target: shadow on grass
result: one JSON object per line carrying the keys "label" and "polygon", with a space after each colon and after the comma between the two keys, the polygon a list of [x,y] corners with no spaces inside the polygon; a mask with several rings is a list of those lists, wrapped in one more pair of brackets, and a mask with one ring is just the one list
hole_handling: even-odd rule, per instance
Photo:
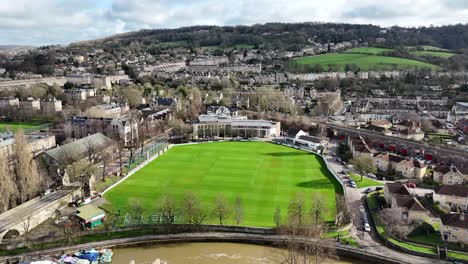
{"label": "shadow on grass", "polygon": [[325,186],[331,183],[330,182],[330,181],[326,179],[321,179],[323,180],[315,180],[311,181],[301,182],[296,185],[297,187],[308,188],[320,188]]}
{"label": "shadow on grass", "polygon": [[291,156],[298,156],[309,155],[313,155],[313,154],[305,152],[274,152],[270,153],[265,153],[262,155],[278,157]]}

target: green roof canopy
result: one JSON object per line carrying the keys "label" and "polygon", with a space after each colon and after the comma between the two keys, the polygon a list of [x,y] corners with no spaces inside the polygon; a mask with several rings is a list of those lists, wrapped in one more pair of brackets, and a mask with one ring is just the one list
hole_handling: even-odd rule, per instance
{"label": "green roof canopy", "polygon": [[77,216],[87,222],[91,222],[105,217],[105,212],[101,209],[91,204],[87,204],[77,209]]}

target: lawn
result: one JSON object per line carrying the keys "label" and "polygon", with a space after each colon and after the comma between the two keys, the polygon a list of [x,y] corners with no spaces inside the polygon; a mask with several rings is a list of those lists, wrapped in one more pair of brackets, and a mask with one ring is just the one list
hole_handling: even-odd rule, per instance
{"label": "lawn", "polygon": [[299,58],[291,61],[291,67],[299,70],[306,69],[315,65],[320,65],[327,70],[329,65],[336,65],[340,71],[344,70],[346,65],[354,64],[358,66],[361,71],[378,70],[391,70],[395,68],[400,70],[420,68],[426,68],[436,70],[441,68],[437,66],[419,61],[395,57],[372,55],[368,54],[348,53],[342,53],[326,54]]}
{"label": "lawn", "polygon": [[0,132],[6,132],[10,131],[15,133],[20,129],[29,129],[36,128],[42,125],[40,124],[42,123],[30,122],[0,122]]}
{"label": "lawn", "polygon": [[355,182],[358,188],[361,188],[375,186],[383,186],[383,183],[370,179],[366,177],[362,177],[362,181],[361,178],[361,176],[353,173],[349,173],[349,175]]}
{"label": "lawn", "polygon": [[[244,217],[243,226],[253,226],[270,227],[274,225],[273,216],[277,206],[281,207],[282,219],[286,220],[288,201],[298,193],[302,193],[306,199],[306,204],[310,204],[309,200],[313,193],[322,194],[326,199],[326,206],[328,210],[325,221],[333,221],[336,212],[335,197],[335,192],[342,192],[341,186],[323,166],[320,157],[303,151],[269,143],[259,142],[218,142],[174,147],[108,192],[104,196],[110,204],[110,208],[116,209],[127,210],[131,198],[138,198],[146,209],[146,214],[155,213],[160,197],[164,194],[171,194],[180,202],[185,193],[192,192],[199,196],[205,208],[212,208],[214,199],[219,195],[224,195],[232,205],[237,195],[241,198],[243,205]],[[225,224],[234,224],[231,219]],[[209,222],[216,223],[215,218]]]}

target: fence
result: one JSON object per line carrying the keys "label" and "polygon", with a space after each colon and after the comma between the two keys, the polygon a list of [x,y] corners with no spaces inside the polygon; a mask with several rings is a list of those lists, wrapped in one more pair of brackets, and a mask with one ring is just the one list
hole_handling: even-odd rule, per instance
{"label": "fence", "polygon": [[135,152],[133,156],[131,161],[126,165],[126,169],[129,171],[146,161],[165,147],[167,143],[167,141],[163,140],[154,140],[150,145],[143,148],[143,151],[139,150]]}

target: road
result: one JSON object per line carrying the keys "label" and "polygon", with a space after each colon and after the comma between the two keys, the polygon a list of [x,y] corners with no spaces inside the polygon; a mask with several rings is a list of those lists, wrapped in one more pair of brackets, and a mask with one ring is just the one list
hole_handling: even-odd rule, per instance
{"label": "road", "polygon": [[[371,233],[365,232],[363,227],[364,223],[361,213],[359,209],[360,205],[363,204],[365,197],[364,191],[368,187],[358,189],[345,186],[345,190],[349,207],[353,220],[353,226],[351,232],[352,235],[365,251],[377,254],[379,254],[398,259],[404,259],[416,264],[433,263],[445,263],[447,262],[436,260],[428,260],[428,259],[404,253],[391,249],[380,243],[380,241],[375,234],[375,230],[372,230]],[[345,168],[342,164],[336,161],[336,158],[331,155],[332,153],[336,153],[337,147],[336,142],[331,142],[329,145],[328,151],[325,156],[331,168],[339,175],[342,175],[338,173],[344,170],[349,170],[349,168]],[[428,191],[424,189],[417,188],[414,190],[420,194]],[[366,212],[367,220],[371,216]]]}
{"label": "road", "polygon": [[70,194],[73,190],[66,189],[62,189],[50,194],[43,197],[33,199],[4,213],[0,214],[0,233],[10,229],[14,226],[23,218],[34,215],[48,208],[58,200]]}

